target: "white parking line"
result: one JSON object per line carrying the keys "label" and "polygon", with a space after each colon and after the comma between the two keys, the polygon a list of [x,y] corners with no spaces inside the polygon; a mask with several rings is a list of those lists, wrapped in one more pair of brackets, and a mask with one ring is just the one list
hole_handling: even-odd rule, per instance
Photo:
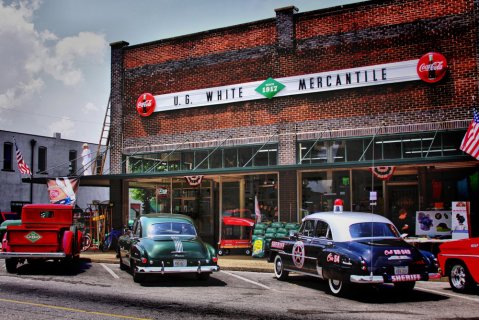
{"label": "white parking line", "polygon": [[416,287],[417,290],[431,293],[448,296],[458,298],[472,301],[477,302],[479,302],[479,298],[475,298],[458,294],[456,294],[440,291],[438,290],[428,289]]}
{"label": "white parking line", "polygon": [[115,279],[119,279],[120,278],[116,273],[103,263],[100,263],[101,266],[112,275]]}
{"label": "white parking line", "polygon": [[271,290],[276,291],[276,290],[269,287],[260,283],[256,282],[238,275],[225,271],[223,271],[223,270],[219,272],[221,272],[237,278],[249,283],[251,283],[268,290]]}

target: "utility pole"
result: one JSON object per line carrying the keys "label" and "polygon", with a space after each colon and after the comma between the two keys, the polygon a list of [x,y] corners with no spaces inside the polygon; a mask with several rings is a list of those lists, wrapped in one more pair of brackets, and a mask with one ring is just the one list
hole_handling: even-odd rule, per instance
{"label": "utility pole", "polygon": [[31,147],[31,167],[30,186],[30,203],[33,203],[33,183],[34,165],[34,153],[36,142],[35,138],[30,141]]}

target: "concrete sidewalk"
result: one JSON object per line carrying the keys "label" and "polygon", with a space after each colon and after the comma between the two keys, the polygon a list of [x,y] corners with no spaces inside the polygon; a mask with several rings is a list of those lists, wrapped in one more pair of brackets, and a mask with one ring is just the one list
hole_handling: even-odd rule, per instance
{"label": "concrete sidewalk", "polygon": [[[222,270],[239,271],[269,272],[273,273],[273,264],[266,261],[266,258],[254,258],[250,256],[242,255],[229,255],[225,256],[220,256],[219,259],[218,264]],[[99,250],[88,250],[81,253],[80,258],[85,261],[99,263],[119,263],[119,259],[116,257],[116,253],[112,251],[107,252],[103,252]]]}

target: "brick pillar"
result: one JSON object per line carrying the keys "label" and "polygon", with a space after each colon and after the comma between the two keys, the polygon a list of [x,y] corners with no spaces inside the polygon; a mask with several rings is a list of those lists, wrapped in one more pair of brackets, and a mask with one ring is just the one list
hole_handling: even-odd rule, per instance
{"label": "brick pillar", "polygon": [[275,9],[276,15],[277,46],[279,50],[289,50],[294,49],[295,45],[295,30],[294,13],[299,11],[297,7],[293,6],[286,7]]}
{"label": "brick pillar", "polygon": [[296,162],[296,127],[294,123],[281,123],[279,126],[279,132],[278,161],[278,165],[294,165]]}
{"label": "brick pillar", "polygon": [[123,86],[123,49],[130,43],[123,41],[110,43],[111,49],[111,83],[110,104],[111,110],[110,114],[111,116],[110,133],[110,162],[111,174],[118,174],[122,173],[121,163],[122,161],[122,133],[123,129],[122,122],[122,108],[123,94],[122,90]]}
{"label": "brick pillar", "polygon": [[297,222],[297,172],[294,170],[287,171],[279,171],[279,207],[280,221],[293,222]]}

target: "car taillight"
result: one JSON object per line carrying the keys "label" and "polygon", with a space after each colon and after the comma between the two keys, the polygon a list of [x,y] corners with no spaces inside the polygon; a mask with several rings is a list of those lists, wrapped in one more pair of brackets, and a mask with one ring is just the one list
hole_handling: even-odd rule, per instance
{"label": "car taillight", "polygon": [[368,270],[366,261],[362,259],[360,260],[361,270],[366,271]]}
{"label": "car taillight", "polygon": [[142,257],[141,260],[142,263],[145,264],[146,264],[148,260],[146,259],[148,258]]}
{"label": "car taillight", "polygon": [[218,257],[213,257],[212,260],[215,264],[216,263],[218,262]]}

